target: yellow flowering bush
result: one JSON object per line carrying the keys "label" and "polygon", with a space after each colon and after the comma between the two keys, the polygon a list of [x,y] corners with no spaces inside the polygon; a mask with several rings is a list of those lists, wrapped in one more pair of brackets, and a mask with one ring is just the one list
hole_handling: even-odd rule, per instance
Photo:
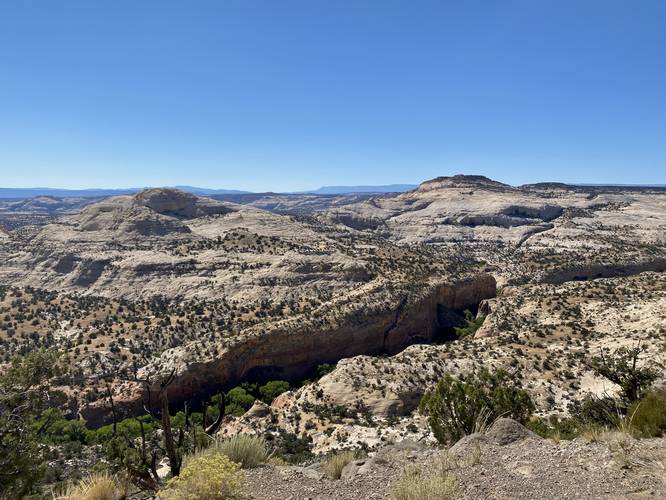
{"label": "yellow flowering bush", "polygon": [[188,460],[180,475],[169,480],[166,488],[159,493],[158,497],[163,500],[218,500],[239,498],[244,490],[245,478],[239,466],[221,453],[205,453]]}

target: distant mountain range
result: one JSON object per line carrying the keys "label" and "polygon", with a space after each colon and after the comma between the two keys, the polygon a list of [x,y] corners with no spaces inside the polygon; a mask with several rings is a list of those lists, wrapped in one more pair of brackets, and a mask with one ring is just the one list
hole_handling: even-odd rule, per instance
{"label": "distant mountain range", "polygon": [[[41,187],[33,188],[0,188],[0,199],[20,199],[41,196],[64,197],[102,197],[132,194],[142,190],[143,188],[109,189],[65,189]],[[328,195],[358,193],[382,193],[403,192],[411,190],[418,186],[410,184],[393,184],[391,185],[367,186],[325,186],[315,190],[287,194],[305,194]],[[247,191],[224,189],[214,189],[180,185],[173,187],[199,195],[253,194]]]}
{"label": "distant mountain range", "polygon": [[[132,194],[145,188],[107,189],[100,188],[82,189],[67,189],[40,187],[34,188],[0,188],[0,199],[22,199],[42,196],[61,197],[102,197]],[[297,195],[307,194],[324,196],[331,195],[399,193],[410,191],[419,186],[415,184],[390,184],[384,185],[332,186],[324,186],[314,190],[285,192],[274,194]],[[207,196],[222,195],[251,195],[266,194],[247,191],[228,189],[214,189],[180,185],[174,187],[194,194]],[[568,186],[584,188],[594,188],[637,189],[654,188],[661,189],[666,188],[665,184],[636,185],[632,184],[572,184]],[[534,186],[565,186],[567,184],[557,183],[539,183]]]}
{"label": "distant mountain range", "polygon": [[[65,197],[103,197],[132,194],[140,191],[145,188],[107,189],[65,189],[37,187],[35,188],[0,188],[0,199],[15,199],[30,198],[40,196]],[[220,189],[212,189],[189,186],[173,186],[179,189],[199,195],[232,194],[247,194],[247,191]]]}
{"label": "distant mountain range", "polygon": [[301,192],[297,194],[312,194],[329,195],[340,194],[363,193],[392,193],[409,191],[415,189],[419,185],[411,184],[392,184],[388,185],[380,185],[374,186],[370,185],[352,186],[324,186],[316,190]]}

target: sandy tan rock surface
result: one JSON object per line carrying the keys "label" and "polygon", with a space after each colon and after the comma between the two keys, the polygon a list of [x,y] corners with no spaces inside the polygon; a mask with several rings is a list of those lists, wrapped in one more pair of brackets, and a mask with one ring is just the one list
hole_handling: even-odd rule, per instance
{"label": "sandy tan rock surface", "polygon": [[[242,418],[238,424],[248,431],[260,433],[277,425],[287,431],[311,436],[314,448],[322,452],[360,442],[372,447],[388,440],[431,438],[425,420],[413,412],[426,389],[447,373],[455,375],[464,374],[481,367],[503,368],[521,376],[523,385],[530,393],[541,415],[567,415],[570,403],[591,394],[600,396],[617,394],[617,386],[594,373],[588,362],[603,349],[613,350],[623,346],[632,347],[640,344],[647,348],[642,360],[666,363],[666,276],[658,273],[645,273],[628,278],[610,278],[553,285],[527,285],[505,288],[499,297],[490,300],[488,316],[474,337],[437,345],[412,345],[396,355],[387,357],[360,356],[340,361],[334,371],[314,383],[283,397],[272,409],[273,417],[264,419]],[[656,383],[666,386],[666,378],[663,374]]]}
{"label": "sandy tan rock surface", "polygon": [[[319,363],[341,361],[333,373],[284,402],[283,413],[310,415],[318,448],[336,447],[340,438],[381,443],[376,431],[356,421],[362,413],[384,420],[399,417],[405,422],[386,422],[383,429],[392,435],[406,435],[411,413],[426,386],[446,372],[461,373],[481,365],[520,369],[542,412],[566,412],[566,404],[586,391],[601,392],[614,388],[591,374],[582,361],[600,348],[651,341],[649,355],[659,358],[664,332],[663,273],[666,266],[666,193],[659,189],[581,188],[554,184],[512,187],[478,176],[453,176],[428,180],[414,191],[395,196],[343,197],[326,203],[299,197],[303,211],[310,202],[317,217],[290,216],[168,189],[149,189],[135,195],[108,198],[49,224],[9,231],[0,246],[3,321],[0,328],[5,357],[37,345],[65,347],[89,387],[76,392],[78,398],[93,401],[103,374],[158,376],[175,369],[174,402],[201,396],[248,378],[299,378]],[[466,308],[488,315],[476,338],[431,346],[424,343],[449,341]],[[322,433],[327,420],[318,417],[339,406],[352,409],[330,437]],[[130,405],[141,401],[141,387],[129,381],[116,386],[118,399]],[[279,424],[302,433],[301,428],[278,415]],[[86,416],[101,419],[105,410],[99,406]],[[266,202],[279,212],[279,197]],[[496,299],[496,283],[504,288]]]}
{"label": "sandy tan rock surface", "polygon": [[623,267],[642,264],[645,270],[665,270],[666,262],[666,196],[663,190],[641,190],[601,188],[583,188],[554,184],[533,185],[516,188],[479,176],[454,176],[434,179],[424,183],[416,190],[389,198],[378,198],[330,210],[326,214],[328,219],[359,229],[373,232],[403,243],[426,243],[437,246],[453,246],[491,264],[499,282],[552,281],[565,281],[576,276],[623,275]]}

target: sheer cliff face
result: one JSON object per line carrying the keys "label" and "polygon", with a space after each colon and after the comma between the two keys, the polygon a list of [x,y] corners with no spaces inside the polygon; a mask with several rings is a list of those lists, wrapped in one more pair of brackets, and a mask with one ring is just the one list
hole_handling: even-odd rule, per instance
{"label": "sheer cliff face", "polygon": [[[450,326],[443,322],[438,312],[441,307],[461,311],[468,308],[474,309],[484,300],[496,296],[495,278],[485,273],[456,282],[426,285],[416,292],[403,292],[385,297],[381,306],[368,304],[362,308],[352,307],[330,324],[322,325],[317,320],[292,322],[284,325],[277,324],[264,330],[249,329],[233,339],[222,341],[222,350],[215,356],[203,357],[191,346],[186,345],[165,351],[159,358],[143,367],[139,377],[158,380],[161,374],[175,372],[175,378],[169,389],[170,400],[176,408],[181,402],[208,396],[216,391],[249,379],[279,379],[298,380],[316,366],[363,354],[395,354],[411,344],[429,342],[440,332]],[[121,404],[128,409],[139,408],[146,396],[145,388],[137,385],[130,391],[126,385],[116,387]],[[100,404],[94,404],[82,410],[82,414],[94,425],[100,424],[107,415]]]}
{"label": "sheer cliff face", "polygon": [[327,219],[369,232],[373,232],[400,243],[422,242],[442,247],[463,246],[475,256],[495,266],[494,273],[500,282],[541,281],[561,270],[576,275],[577,269],[652,262],[666,257],[666,190],[605,189],[579,188],[563,185],[537,185],[514,188],[480,176],[455,176],[438,178],[424,183],[416,190],[391,198],[379,198],[330,210],[326,214]]}

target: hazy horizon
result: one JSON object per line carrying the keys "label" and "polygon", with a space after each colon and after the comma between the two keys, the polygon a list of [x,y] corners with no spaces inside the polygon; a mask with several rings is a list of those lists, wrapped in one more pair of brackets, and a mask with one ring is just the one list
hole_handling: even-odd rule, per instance
{"label": "hazy horizon", "polygon": [[[352,184],[319,186],[304,190],[266,191],[254,191],[242,190],[226,186],[221,187],[201,185],[197,186],[185,184],[167,185],[154,185],[119,187],[115,186],[109,187],[92,186],[83,188],[76,188],[52,186],[31,186],[11,187],[0,185],[0,198],[9,191],[14,191],[18,193],[24,191],[44,191],[44,194],[38,194],[26,195],[26,197],[47,195],[51,195],[50,191],[56,192],[53,196],[63,196],[70,192],[74,195],[78,193],[95,192],[100,192],[100,194],[90,194],[90,196],[105,196],[109,194],[125,194],[151,188],[173,188],[189,190],[201,195],[210,194],[258,194],[271,192],[278,194],[328,194],[359,193],[404,192],[415,188],[431,179],[426,179],[418,183],[379,183],[367,185],[356,185]],[[641,184],[633,183],[598,183],[576,183],[568,185],[582,187],[646,187],[665,188],[666,184],[656,183]],[[544,180],[536,183],[562,183],[559,181],[552,181]],[[455,174],[459,175],[476,175],[474,174]],[[492,180],[503,182],[499,179]],[[391,188],[396,188],[392,192]],[[521,185],[512,185],[516,187]],[[64,194],[56,194],[60,192]]]}

